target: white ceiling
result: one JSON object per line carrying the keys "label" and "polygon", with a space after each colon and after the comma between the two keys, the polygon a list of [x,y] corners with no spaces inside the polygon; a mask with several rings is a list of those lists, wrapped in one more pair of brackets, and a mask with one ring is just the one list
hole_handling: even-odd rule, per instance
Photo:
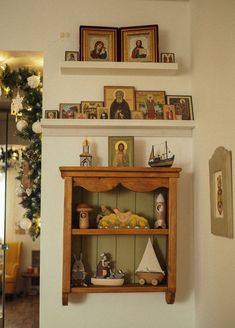
{"label": "white ceiling", "polygon": [[0,51],[0,66],[7,64],[12,68],[17,68],[21,67],[34,68],[40,70],[42,70],[43,64],[43,56],[41,52],[27,51]]}

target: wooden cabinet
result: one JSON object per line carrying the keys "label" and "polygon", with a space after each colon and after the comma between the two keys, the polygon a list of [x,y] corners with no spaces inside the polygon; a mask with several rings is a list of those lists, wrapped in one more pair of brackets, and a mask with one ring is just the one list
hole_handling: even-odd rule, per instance
{"label": "wooden cabinet", "polygon": [[[177,201],[177,179],[181,170],[180,168],[157,168],[135,167],[122,168],[104,167],[60,167],[61,174],[64,179],[64,237],[63,260],[63,286],[62,297],[63,305],[68,305],[68,297],[70,293],[148,292],[165,292],[165,297],[168,304],[174,303],[176,288],[176,223]],[[99,208],[101,204],[119,208],[124,211],[128,210],[146,217],[150,225],[150,229],[133,228],[97,229],[95,220],[96,212],[90,218],[91,229],[79,229],[76,207],[80,202],[86,202],[95,209]],[[93,286],[93,285],[73,287],[71,281],[72,257],[74,253],[78,255],[82,250],[83,260],[87,273],[94,275],[100,253],[109,251],[117,268],[121,268],[125,274],[125,282],[123,286]],[[142,256],[149,236],[151,237],[158,259],[166,274],[162,283],[156,286],[148,285],[140,286],[135,275],[135,271]],[[167,208],[167,229],[153,229],[154,215],[154,202],[156,194],[160,190],[165,193]]]}

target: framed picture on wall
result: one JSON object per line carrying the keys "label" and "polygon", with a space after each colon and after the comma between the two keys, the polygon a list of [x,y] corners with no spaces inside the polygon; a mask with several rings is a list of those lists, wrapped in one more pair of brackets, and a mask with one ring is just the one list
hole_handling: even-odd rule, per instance
{"label": "framed picture on wall", "polygon": [[178,119],[187,120],[192,120],[194,119],[193,108],[192,100],[192,96],[178,95],[168,95],[166,96],[167,104],[171,105],[175,105],[176,118]]}
{"label": "framed picture on wall", "polygon": [[161,53],[161,62],[164,63],[174,63],[175,61],[175,57],[174,53]]}
{"label": "framed picture on wall", "polygon": [[230,238],[233,238],[233,210],[232,173],[232,153],[223,147],[218,147],[214,152],[214,153],[209,161],[210,188],[210,198],[211,220],[211,231],[213,234]]}
{"label": "framed picture on wall", "polygon": [[134,137],[126,136],[110,136],[112,137],[108,137],[108,164],[109,166],[118,167],[125,167],[134,166]]}
{"label": "framed picture on wall", "polygon": [[155,62],[159,60],[158,55],[159,51],[158,46],[158,25],[149,25],[145,26],[127,27],[120,28],[120,32],[121,56],[121,61],[128,62],[133,62],[137,61],[144,62]]}
{"label": "framed picture on wall", "polygon": [[105,86],[104,89],[104,103],[105,107],[108,107],[110,111],[110,118],[113,119],[131,119],[131,111],[135,111],[135,88],[130,86]]}
{"label": "framed picture on wall", "polygon": [[80,113],[80,103],[61,103],[60,106],[60,118],[67,119],[72,119],[77,118],[77,114]]}
{"label": "framed picture on wall", "polygon": [[45,110],[45,118],[50,119],[54,119],[58,118],[58,111],[56,110]]}
{"label": "framed picture on wall", "polygon": [[85,114],[88,119],[97,119],[98,117],[98,109],[99,107],[103,107],[104,105],[103,101],[82,101],[81,104],[81,109],[83,114]]}
{"label": "framed picture on wall", "polygon": [[118,29],[113,27],[89,26],[80,26],[80,46],[81,60],[86,61],[117,61],[117,43]]}
{"label": "framed picture on wall", "polygon": [[77,51],[65,51],[65,61],[78,61],[79,59],[79,52]]}
{"label": "framed picture on wall", "polygon": [[137,90],[135,93],[136,103],[136,109],[139,111],[143,112],[143,117],[146,119],[162,119],[164,118],[163,111],[163,107],[166,103],[165,98],[165,91],[141,91]]}

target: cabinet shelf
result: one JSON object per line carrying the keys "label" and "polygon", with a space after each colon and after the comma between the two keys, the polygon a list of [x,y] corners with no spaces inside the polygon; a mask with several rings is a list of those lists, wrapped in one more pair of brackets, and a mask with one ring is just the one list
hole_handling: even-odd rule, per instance
{"label": "cabinet shelf", "polygon": [[168,229],[143,229],[129,228],[131,229],[126,228],[124,229],[120,228],[114,229],[116,228],[112,229],[72,229],[72,235],[120,235],[168,235]]}
{"label": "cabinet shelf", "polygon": [[90,285],[86,287],[75,287],[71,288],[71,292],[74,293],[113,293],[138,292],[167,292],[169,288],[165,285],[161,285],[157,286],[148,285],[140,286],[140,285],[136,283],[137,284],[125,284],[122,286],[94,286]]}
{"label": "cabinet shelf", "polygon": [[61,73],[67,75],[116,75],[129,76],[133,75],[146,76],[156,76],[175,75],[178,70],[178,63],[162,63],[128,62],[108,62],[86,61],[65,61],[61,63]]}

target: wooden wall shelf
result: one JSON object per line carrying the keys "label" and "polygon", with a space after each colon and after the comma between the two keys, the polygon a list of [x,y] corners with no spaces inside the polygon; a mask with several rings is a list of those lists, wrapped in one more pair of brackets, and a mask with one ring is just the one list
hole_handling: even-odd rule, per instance
{"label": "wooden wall shelf", "polygon": [[175,75],[178,70],[178,63],[154,63],[132,62],[114,62],[80,61],[65,61],[61,63],[60,69],[62,74],[67,75],[114,75],[131,76],[135,75],[142,76],[156,76]]}
{"label": "wooden wall shelf", "polygon": [[191,137],[195,126],[195,121],[177,120],[173,121],[161,120],[90,120],[86,119],[82,120],[76,119],[42,119],[41,122],[42,123],[43,135],[48,136],[85,136],[90,137],[94,136],[98,137],[116,136],[131,136],[150,137],[154,136],[167,137]]}
{"label": "wooden wall shelf", "polygon": [[[110,167],[61,167],[60,171],[64,182],[64,234],[63,267],[63,282],[62,301],[63,305],[68,305],[70,293],[87,293],[164,292],[167,304],[174,303],[176,288],[176,220],[177,182],[181,169],[177,168],[157,168],[135,167],[120,168]],[[113,205],[119,208],[132,208],[133,213],[140,213],[149,220],[150,227],[153,227],[155,199],[158,188],[165,190],[167,198],[167,229],[127,229],[122,228],[112,229],[81,229],[77,228],[75,207],[81,202],[86,202],[94,208],[98,208],[102,204],[112,207]],[[100,252],[110,252],[119,269],[125,267],[128,273],[123,286],[116,287],[110,286],[94,286],[89,284],[87,288],[82,286],[77,287],[73,286],[71,274],[72,268],[72,254],[79,256],[81,251],[85,255],[84,259],[91,275],[95,273],[97,263]],[[149,236],[156,242],[159,255],[161,254],[165,275],[163,282],[156,286],[137,284],[138,280],[134,273],[141,258]]]}

